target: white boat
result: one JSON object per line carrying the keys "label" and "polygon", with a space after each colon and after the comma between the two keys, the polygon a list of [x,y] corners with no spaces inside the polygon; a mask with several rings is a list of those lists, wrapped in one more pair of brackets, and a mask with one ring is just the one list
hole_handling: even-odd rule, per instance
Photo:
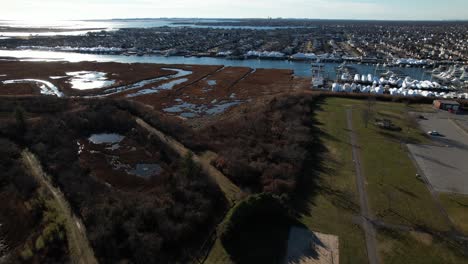
{"label": "white boat", "polygon": [[468,67],[464,67],[463,69],[463,73],[461,75],[459,79],[462,81],[468,81]]}
{"label": "white boat", "polygon": [[322,88],[324,85],[323,69],[321,65],[317,66],[313,65],[312,68],[312,78],[311,82],[312,88]]}
{"label": "white boat", "polygon": [[354,79],[355,82],[359,82],[360,80],[361,79],[359,74],[355,74]]}

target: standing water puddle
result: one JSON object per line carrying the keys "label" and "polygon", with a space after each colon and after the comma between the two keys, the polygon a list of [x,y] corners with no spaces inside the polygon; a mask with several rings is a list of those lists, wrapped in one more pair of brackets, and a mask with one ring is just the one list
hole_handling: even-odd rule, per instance
{"label": "standing water puddle", "polygon": [[[172,79],[183,77],[192,74],[192,71],[188,71],[179,69],[167,68],[162,68],[162,70],[174,71],[177,73],[171,75],[142,81],[128,85],[121,86],[104,90],[104,94],[98,96],[108,96],[113,94],[120,93],[126,91],[142,88],[147,85],[149,84]],[[133,97],[130,94],[129,97]],[[133,95],[136,96],[138,95]]]}
{"label": "standing water puddle", "polygon": [[94,144],[107,144],[120,143],[124,138],[124,136],[114,133],[101,133],[99,134],[94,134],[89,137],[89,141],[93,143]]}
{"label": "standing water puddle", "polygon": [[40,92],[41,94],[48,95],[55,95],[58,97],[63,97],[64,95],[55,85],[50,82],[42,80],[34,79],[19,79],[15,80],[9,80],[3,81],[3,84],[27,83],[34,83],[39,84]]}
{"label": "standing water puddle", "polygon": [[[130,164],[124,163],[120,159],[119,155],[112,155],[106,154],[106,158],[108,162],[112,165],[113,169],[118,170],[125,170],[126,173],[140,177],[145,179],[149,179],[153,176],[158,175],[162,172],[162,168],[159,164],[153,163],[139,163],[134,166]],[[119,144],[125,137],[119,134],[113,133],[101,133],[91,135],[88,139],[91,143],[96,144],[106,144],[111,146],[105,149],[113,151],[120,148]],[[83,151],[83,147],[78,142],[79,150],[79,154]]]}
{"label": "standing water puddle", "polygon": [[170,90],[175,86],[177,85],[185,82],[189,80],[186,78],[182,78],[180,79],[173,80],[167,83],[165,83],[157,87],[146,89],[141,90],[135,93],[133,93],[126,96],[128,97],[134,97],[146,94],[158,93],[161,90]]}
{"label": "standing water puddle", "polygon": [[104,88],[112,85],[116,82],[113,80],[108,80],[106,76],[108,74],[103,72],[89,71],[77,71],[75,72],[66,72],[67,75],[73,77],[69,81],[73,89],[86,90],[91,89]]}
{"label": "standing water puddle", "polygon": [[153,176],[158,175],[161,173],[162,169],[160,165],[156,164],[137,164],[135,168],[134,169],[126,170],[127,173],[141,177],[146,179],[150,179]]}
{"label": "standing water puddle", "polygon": [[199,115],[215,115],[220,114],[224,112],[231,107],[244,103],[240,100],[228,101],[222,101],[218,102],[216,99],[211,102],[212,105],[200,104],[194,104],[182,101],[181,99],[174,100],[179,103],[179,104],[163,109],[164,112],[171,113],[181,113],[180,115],[181,117],[190,118],[196,117]]}

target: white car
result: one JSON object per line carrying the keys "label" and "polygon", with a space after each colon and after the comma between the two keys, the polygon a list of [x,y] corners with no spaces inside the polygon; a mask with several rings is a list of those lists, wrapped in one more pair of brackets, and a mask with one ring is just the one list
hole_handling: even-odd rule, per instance
{"label": "white car", "polygon": [[439,132],[435,131],[428,131],[428,133],[427,131],[428,135],[435,136],[442,136]]}

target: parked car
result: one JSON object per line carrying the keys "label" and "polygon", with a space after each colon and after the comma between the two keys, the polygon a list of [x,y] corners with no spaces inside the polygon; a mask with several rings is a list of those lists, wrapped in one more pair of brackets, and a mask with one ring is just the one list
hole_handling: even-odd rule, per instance
{"label": "parked car", "polygon": [[428,135],[433,136],[442,136],[439,132],[435,131],[428,131]]}

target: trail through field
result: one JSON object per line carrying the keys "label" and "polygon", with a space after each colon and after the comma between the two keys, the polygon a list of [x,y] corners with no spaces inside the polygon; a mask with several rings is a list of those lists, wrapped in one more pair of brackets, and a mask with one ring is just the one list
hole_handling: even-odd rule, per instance
{"label": "trail through field", "polygon": [[60,190],[51,184],[49,176],[43,171],[40,163],[34,155],[27,150],[22,151],[23,162],[25,166],[38,181],[40,185],[47,189],[52,194],[56,201],[62,214],[65,216],[66,222],[66,230],[69,250],[72,263],[81,264],[93,264],[98,263],[94,256],[94,253],[90,245],[86,235],[86,231],[80,218],[74,215],[70,208],[69,204]]}
{"label": "trail through field", "polygon": [[362,227],[364,230],[366,241],[367,251],[370,264],[378,264],[379,260],[377,250],[377,245],[376,232],[375,228],[372,223],[373,218],[370,210],[369,205],[365,183],[365,179],[362,173],[360,158],[356,135],[353,129],[352,120],[352,109],[347,109],[347,126],[350,133],[350,137],[352,148],[352,154],[355,167],[356,175],[356,179],[359,196],[359,199],[361,211],[361,219]]}

